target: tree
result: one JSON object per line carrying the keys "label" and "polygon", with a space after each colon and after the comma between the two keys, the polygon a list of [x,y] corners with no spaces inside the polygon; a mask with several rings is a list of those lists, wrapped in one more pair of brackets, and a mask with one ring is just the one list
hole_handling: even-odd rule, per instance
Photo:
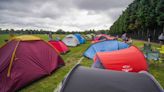
{"label": "tree", "polygon": [[56,32],[56,34],[65,34],[65,31],[61,29],[58,29]]}
{"label": "tree", "polygon": [[138,38],[146,38],[146,35],[151,34],[153,35],[154,40],[157,40],[158,36],[162,30],[162,28],[164,33],[164,0],[134,0],[133,3],[130,4],[125,11],[123,11],[122,15],[114,22],[110,29],[109,33],[114,34],[122,34],[125,30],[125,32],[130,33],[134,36],[137,36],[138,34]]}
{"label": "tree", "polygon": [[157,5],[156,12],[158,13],[157,22],[159,26],[163,28],[163,33],[164,31],[164,1],[162,0],[160,0],[158,4]]}

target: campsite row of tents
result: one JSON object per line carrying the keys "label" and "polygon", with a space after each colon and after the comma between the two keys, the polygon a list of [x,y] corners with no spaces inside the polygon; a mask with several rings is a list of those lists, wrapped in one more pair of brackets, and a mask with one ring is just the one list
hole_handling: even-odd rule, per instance
{"label": "campsite row of tents", "polygon": [[88,58],[93,60],[93,63],[92,68],[88,68],[80,66],[80,64],[77,64],[66,77],[63,81],[55,91],[56,92],[164,92],[163,88],[160,85],[152,75],[147,72],[148,71],[148,67],[147,62],[143,54],[137,47],[128,45],[128,44],[114,40],[102,40],[104,41],[100,41],[93,44],[84,52],[84,56]]}
{"label": "campsite row of tents", "polygon": [[[141,72],[141,70],[147,70],[147,66],[146,61],[141,52],[137,48],[133,46],[129,46],[128,44],[114,40],[107,40],[99,42],[93,44],[85,51],[84,56],[94,60],[93,68],[86,68],[79,65],[75,66],[72,70],[64,80],[58,92],[116,92],[163,92],[162,88],[156,80],[149,73],[145,72]],[[40,78],[50,74],[57,69],[65,65],[64,61],[59,54],[66,51],[70,49],[68,49],[64,42],[60,41],[50,41],[48,42],[38,37],[32,36],[28,36],[19,36],[13,38],[0,48],[0,92],[14,92],[32,82]],[[129,58],[127,57],[128,55],[132,57]],[[118,71],[112,71],[116,69]],[[126,72],[120,72],[124,70]]]}
{"label": "campsite row of tents", "polygon": [[75,35],[71,34],[66,36],[62,39],[64,40],[51,40],[48,42],[52,45],[53,45],[54,48],[57,49],[58,52],[62,54],[68,52],[69,50],[70,49],[66,46],[72,47],[70,46],[76,46],[80,44],[83,44],[87,41],[79,34],[73,34]]}

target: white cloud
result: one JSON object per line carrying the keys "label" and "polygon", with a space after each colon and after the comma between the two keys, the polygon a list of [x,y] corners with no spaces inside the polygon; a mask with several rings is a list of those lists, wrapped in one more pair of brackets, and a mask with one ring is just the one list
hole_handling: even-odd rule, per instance
{"label": "white cloud", "polygon": [[0,3],[0,28],[11,28],[20,29],[24,28],[39,29],[53,30],[55,31],[58,29],[62,29],[66,31],[82,31],[88,29],[105,29],[109,28],[112,24],[119,16],[122,12],[128,5],[128,4],[132,2],[132,0],[122,0],[118,1],[114,0],[1,0]]}

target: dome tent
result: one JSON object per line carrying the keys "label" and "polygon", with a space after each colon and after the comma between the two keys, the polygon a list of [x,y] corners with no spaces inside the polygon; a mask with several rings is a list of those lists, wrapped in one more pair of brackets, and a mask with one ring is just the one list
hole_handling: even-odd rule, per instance
{"label": "dome tent", "polygon": [[59,40],[55,41],[56,40],[52,40],[48,42],[53,45],[61,54],[64,53],[68,52],[69,50],[69,49],[63,42]]}
{"label": "dome tent", "polygon": [[98,41],[110,40],[114,40],[116,38],[112,37],[111,37],[105,34],[99,34],[101,35],[97,35],[92,42],[93,43],[100,42]]}
{"label": "dome tent", "polygon": [[94,55],[98,52],[108,52],[122,49],[130,47],[129,46],[129,45],[123,42],[121,42],[114,40],[105,40],[107,41],[102,41],[91,45],[84,53],[83,55],[86,57],[91,58],[89,59],[93,59]]}
{"label": "dome tent", "polygon": [[92,40],[92,35],[88,34],[83,37],[87,40]]}
{"label": "dome tent", "polygon": [[110,52],[99,52],[95,55],[94,59],[94,63],[92,67],[99,68],[103,68],[111,70],[115,70],[128,72],[132,72],[147,71],[148,69],[147,61],[146,60],[143,54],[137,47],[133,46],[130,47],[125,49],[124,49],[116,51]]}
{"label": "dome tent", "polygon": [[160,85],[155,79],[152,75],[147,72],[134,73],[126,72],[116,71],[97,69],[92,69],[83,67],[79,65],[77,65],[68,75],[64,80],[62,83],[61,88],[54,92],[163,92],[163,88]]}
{"label": "dome tent", "polygon": [[109,36],[105,34],[99,34],[101,35],[97,35],[95,39],[96,40],[104,40],[102,39],[108,40],[112,40],[114,39]]}
{"label": "dome tent", "polygon": [[82,34],[74,34],[80,43],[81,44],[83,44],[87,41],[80,35]]}
{"label": "dome tent", "polygon": [[38,37],[25,35],[26,36],[19,36],[14,38],[3,46],[3,47],[0,48],[0,89],[1,92],[14,92],[24,86],[35,80],[40,78],[46,75],[50,75],[51,73],[52,72],[63,65],[64,65],[64,62],[54,47]]}
{"label": "dome tent", "polygon": [[62,40],[67,46],[73,46],[73,47],[78,45],[79,43],[80,45],[79,39],[78,41],[77,37],[72,34],[68,35]]}
{"label": "dome tent", "polygon": [[86,40],[91,40],[89,41],[93,40],[93,39],[95,35],[93,34],[88,34],[84,36]]}

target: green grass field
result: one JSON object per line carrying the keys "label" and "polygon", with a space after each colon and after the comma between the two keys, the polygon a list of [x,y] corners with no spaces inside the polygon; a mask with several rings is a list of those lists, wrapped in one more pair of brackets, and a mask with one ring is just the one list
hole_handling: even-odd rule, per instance
{"label": "green grass field", "polygon": [[[19,92],[53,92],[53,91],[61,81],[64,77],[70,70],[78,61],[82,56],[83,52],[90,46],[90,42],[87,42],[87,43],[76,47],[70,48],[70,50],[71,51],[64,55],[62,55],[62,57],[64,60],[66,64],[65,66],[59,69],[54,72],[53,72],[51,76],[45,76],[45,77],[38,80],[30,84],[18,91]],[[160,82],[160,83],[164,88],[164,63],[157,63],[154,61],[149,61],[149,69],[150,73],[154,75],[156,79]],[[83,66],[90,67],[92,63],[92,61],[86,58],[84,58],[81,63]],[[6,39],[10,36],[6,35],[0,35],[0,46],[5,43],[4,40],[5,39]],[[134,45],[139,47],[140,49],[143,46],[144,42],[142,41],[137,41],[135,40],[133,44]],[[46,40],[48,40],[48,36],[46,35],[36,35]],[[156,48],[161,46],[158,44],[153,43],[153,48]],[[57,35],[60,36],[62,38],[65,36],[63,35]],[[56,37],[56,35],[52,35],[55,37]]]}

